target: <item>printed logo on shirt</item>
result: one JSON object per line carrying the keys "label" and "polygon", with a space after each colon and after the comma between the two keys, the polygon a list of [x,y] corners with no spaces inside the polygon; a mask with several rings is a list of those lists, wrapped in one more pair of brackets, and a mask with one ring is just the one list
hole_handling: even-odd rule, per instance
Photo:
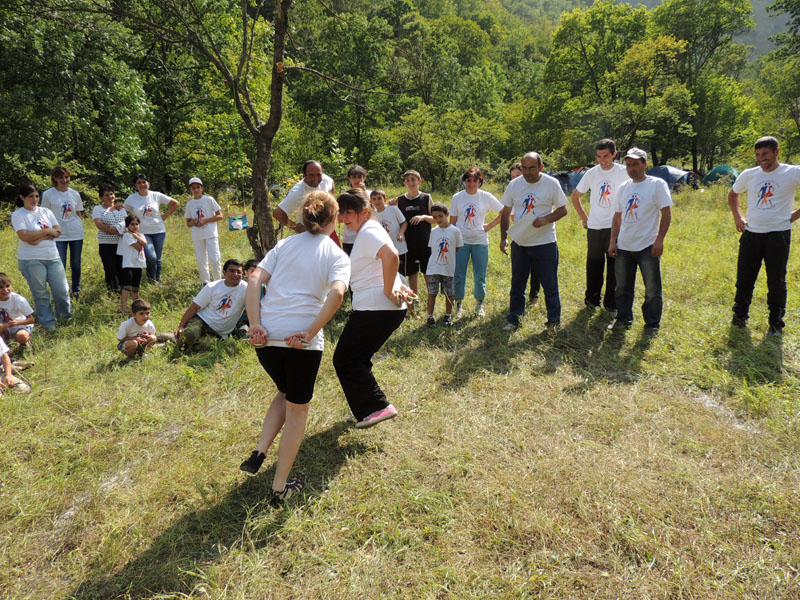
{"label": "printed logo on shirt", "polygon": [[607,207],[611,206],[611,192],[612,188],[611,183],[607,181],[603,181],[600,186],[600,194],[599,205],[602,206]]}
{"label": "printed logo on shirt", "polygon": [[74,211],[73,211],[71,203],[67,201],[62,204],[61,210],[62,220],[69,220],[73,217]]}
{"label": "printed logo on shirt", "polygon": [[154,209],[151,205],[147,204],[143,212],[143,218],[153,218],[154,213]]}
{"label": "printed logo on shirt", "polygon": [[529,195],[523,200],[522,205],[523,210],[521,216],[525,216],[530,213],[534,212],[536,201],[535,197],[533,195]]}
{"label": "printed logo on shirt", "polygon": [[447,265],[449,258],[449,240],[446,238],[442,238],[439,242],[439,249],[437,257],[437,264]]}
{"label": "printed logo on shirt", "polygon": [[35,224],[38,228],[42,230],[47,229],[49,228],[48,223],[43,219],[38,219]]}
{"label": "printed logo on shirt", "polygon": [[232,306],[233,297],[231,295],[227,295],[221,299],[219,303],[216,308],[217,312],[221,313],[224,317],[227,313],[227,312]]}
{"label": "printed logo on shirt", "polygon": [[384,220],[380,222],[382,223],[381,224],[387,233],[390,233],[390,222],[385,220]]}
{"label": "printed logo on shirt", "polygon": [[626,203],[626,207],[625,211],[624,220],[627,222],[635,222],[639,220],[638,211],[639,204],[639,200],[638,195],[633,193]]}
{"label": "printed logo on shirt", "polygon": [[467,227],[476,227],[476,219],[477,211],[475,205],[471,204],[466,206],[464,210],[464,222]]}
{"label": "printed logo on shirt", "polygon": [[761,186],[758,192],[756,206],[757,209],[768,210],[774,207],[772,198],[774,197],[775,185],[770,181],[766,181]]}
{"label": "printed logo on shirt", "polygon": [[202,207],[198,207],[196,210],[196,221],[199,225],[200,220],[204,218],[205,218],[205,216]]}
{"label": "printed logo on shirt", "polygon": [[10,313],[6,310],[4,309],[0,309],[0,322],[7,323],[11,321],[11,317]]}

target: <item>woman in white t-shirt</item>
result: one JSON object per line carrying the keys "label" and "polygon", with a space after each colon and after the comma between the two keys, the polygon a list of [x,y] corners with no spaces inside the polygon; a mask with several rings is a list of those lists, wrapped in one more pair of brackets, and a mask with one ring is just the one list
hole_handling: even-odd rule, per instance
{"label": "woman in white t-shirt", "polygon": [[92,219],[98,230],[97,236],[99,253],[104,270],[106,286],[108,290],[116,293],[120,293],[120,283],[122,272],[122,255],[117,252],[122,235],[119,230],[124,229],[124,222],[127,214],[123,207],[122,199],[117,199],[113,187],[109,185],[102,185],[99,189],[100,205],[96,205],[92,211]]}
{"label": "woman in white t-shirt", "polygon": [[397,410],[388,402],[373,375],[371,359],[403,321],[407,307],[406,303],[415,297],[409,288],[402,285],[398,274],[399,258],[394,245],[382,225],[372,218],[368,199],[362,190],[352,189],[338,196],[339,218],[349,230],[357,232],[350,256],[351,268],[352,311],[339,339],[333,358],[333,363],[352,412],[356,419],[356,428],[368,428],[397,415]]}
{"label": "woman in white t-shirt", "polygon": [[[323,327],[340,307],[350,276],[350,262],[346,255],[330,237],[336,225],[337,204],[332,195],[320,190],[308,194],[302,208],[304,232],[279,241],[249,276],[246,299],[251,344],[255,346],[259,361],[278,389],[265,417],[260,438],[252,455],[239,466],[245,472],[256,473],[265,459],[266,452],[274,439],[282,430],[270,501],[276,507],[304,488],[300,478],[287,480],[303,437],[310,402],[324,347]],[[267,284],[266,294],[261,298],[261,284]]]}
{"label": "woman in white t-shirt", "polygon": [[[145,248],[145,252],[147,264],[147,274],[150,280],[156,282],[160,280],[162,265],[162,255],[166,232],[164,221],[180,206],[178,201],[162,193],[150,190],[150,183],[148,178],[145,174],[141,173],[135,177],[135,187],[137,191],[129,196],[124,203],[125,210],[130,214],[134,214],[140,220],[140,232],[144,235],[148,242]],[[168,204],[167,210],[162,214],[159,208],[164,204]]]}
{"label": "woman in white t-shirt", "polygon": [[49,330],[55,329],[56,322],[50,302],[49,284],[58,317],[66,320],[71,317],[71,306],[66,275],[54,241],[61,235],[61,227],[52,211],[39,205],[39,192],[32,183],[21,185],[18,192],[20,208],[13,213],[11,219],[12,225],[20,240],[17,253],[19,269],[29,286],[34,302],[36,317],[43,327]]}
{"label": "woman in white t-shirt", "polygon": [[72,283],[72,293],[77,299],[81,288],[81,264],[84,233],[82,219],[84,208],[80,194],[69,186],[71,179],[71,172],[66,167],[56,166],[51,174],[52,187],[45,190],[41,197],[41,207],[49,209],[55,214],[62,232],[55,244],[65,271],[67,266],[67,254],[69,251],[69,258]]}

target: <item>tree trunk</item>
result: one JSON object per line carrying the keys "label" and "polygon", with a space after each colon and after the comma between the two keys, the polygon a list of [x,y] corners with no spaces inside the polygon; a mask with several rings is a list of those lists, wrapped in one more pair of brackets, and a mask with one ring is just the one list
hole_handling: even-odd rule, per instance
{"label": "tree trunk", "polygon": [[698,167],[699,166],[698,161],[698,153],[699,155],[697,135],[692,138],[692,146],[693,168],[693,172],[699,172]]}

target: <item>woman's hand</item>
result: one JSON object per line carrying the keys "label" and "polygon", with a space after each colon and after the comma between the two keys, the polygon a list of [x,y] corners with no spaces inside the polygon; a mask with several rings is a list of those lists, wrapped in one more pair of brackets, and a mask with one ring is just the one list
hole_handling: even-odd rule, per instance
{"label": "woman's hand", "polygon": [[255,347],[262,347],[266,345],[268,340],[268,335],[266,330],[259,324],[253,324],[249,326],[248,335],[250,344]]}
{"label": "woman's hand", "polygon": [[284,338],[285,343],[291,348],[296,349],[302,349],[308,346],[310,339],[314,336],[309,336],[307,332],[300,332],[291,335]]}

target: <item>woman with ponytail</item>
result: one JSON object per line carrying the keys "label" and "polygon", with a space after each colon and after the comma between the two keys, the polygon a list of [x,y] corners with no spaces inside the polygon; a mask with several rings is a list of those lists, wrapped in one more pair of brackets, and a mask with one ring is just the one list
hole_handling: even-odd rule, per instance
{"label": "woman with ponytail", "polygon": [[[298,478],[287,480],[303,437],[310,402],[324,347],[323,327],[333,316],[340,306],[350,278],[350,262],[347,256],[329,236],[335,227],[338,207],[334,197],[326,191],[314,191],[307,196],[302,209],[303,224],[306,231],[279,241],[249,276],[246,303],[251,344],[255,346],[259,362],[278,388],[263,422],[261,436],[252,455],[239,466],[244,471],[255,474],[263,462],[268,448],[282,428],[270,502],[276,508],[292,495],[302,491],[304,483]],[[267,284],[266,295],[261,299],[261,284]]]}

